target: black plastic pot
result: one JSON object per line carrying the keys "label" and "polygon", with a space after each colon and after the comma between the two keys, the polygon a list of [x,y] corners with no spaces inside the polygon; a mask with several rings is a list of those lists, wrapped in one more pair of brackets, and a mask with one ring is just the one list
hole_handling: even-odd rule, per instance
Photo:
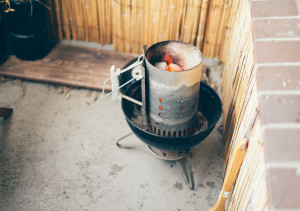
{"label": "black plastic pot", "polygon": [[46,34],[47,33],[43,32],[41,33],[29,36],[23,35],[18,35],[11,33],[10,32],[10,37],[11,37],[14,49],[14,54],[19,58],[25,60],[33,60],[43,58],[47,53],[48,46],[47,41]]}
{"label": "black plastic pot", "polygon": [[11,39],[13,48],[13,52],[18,58],[26,60],[32,60],[39,59],[43,57],[48,53],[49,47],[47,42],[46,25],[46,8],[40,3],[34,0],[30,1],[29,0],[25,1],[10,0],[11,5],[9,6],[16,11],[6,13],[6,18],[8,27],[9,35]]}
{"label": "black plastic pot", "polygon": [[1,4],[0,7],[0,65],[6,60],[8,56],[7,53],[5,38],[6,36],[4,22],[3,13],[1,9]]}

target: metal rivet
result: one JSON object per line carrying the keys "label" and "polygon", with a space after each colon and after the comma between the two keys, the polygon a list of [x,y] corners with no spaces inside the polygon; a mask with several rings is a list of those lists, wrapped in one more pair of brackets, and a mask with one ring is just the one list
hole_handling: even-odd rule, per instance
{"label": "metal rivet", "polygon": [[181,118],[184,116],[181,114],[178,116]]}

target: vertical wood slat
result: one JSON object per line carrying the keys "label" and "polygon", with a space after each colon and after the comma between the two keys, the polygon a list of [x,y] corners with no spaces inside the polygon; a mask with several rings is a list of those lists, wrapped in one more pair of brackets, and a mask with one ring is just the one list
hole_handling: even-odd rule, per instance
{"label": "vertical wood slat", "polygon": [[48,31],[50,37],[54,39],[58,39],[58,26],[55,16],[56,18],[56,13],[54,1],[47,0],[46,2],[49,6],[50,10],[47,10],[47,19],[48,23],[49,23],[47,27]]}
{"label": "vertical wood slat", "polygon": [[81,40],[79,39],[78,30],[78,25],[77,23],[78,19],[76,17],[77,0],[74,0],[70,5],[69,3],[70,7],[70,13],[71,25],[72,39],[75,40]]}
{"label": "vertical wood slat", "polygon": [[72,3],[72,7],[73,11],[72,16],[73,23],[72,28],[72,33],[74,37],[73,39],[82,40],[84,40],[84,31],[83,24],[82,12],[80,8],[81,8],[80,0],[73,0]]}
{"label": "vertical wood slat", "polygon": [[124,21],[123,28],[123,30],[125,34],[125,52],[132,52],[132,46],[130,41],[131,33],[133,33],[130,29],[131,11],[131,0],[125,0],[124,17],[123,16],[122,21]]}
{"label": "vertical wood slat", "polygon": [[224,4],[224,0],[212,0],[210,3],[209,8],[209,12],[206,27],[205,37],[204,39],[203,56],[213,58],[218,56],[217,52],[219,47],[217,43],[217,38],[220,30],[221,24],[222,26],[221,21],[223,10]]}
{"label": "vertical wood slat", "polygon": [[121,12],[120,7],[120,1],[122,0],[116,1],[117,0],[112,0],[112,6],[113,16],[112,14],[113,20],[111,21],[115,24],[111,25],[113,26],[112,32],[113,36],[113,45],[115,49],[121,51],[121,47],[119,43],[119,38],[121,35],[120,28],[119,30],[120,20],[121,22],[120,17]]}
{"label": "vertical wood slat", "polygon": [[111,0],[106,0],[105,9],[105,24],[106,28],[105,35],[105,42],[106,44],[110,44],[112,41],[112,23],[113,25],[112,18],[112,4]]}
{"label": "vertical wood slat", "polygon": [[203,49],[203,44],[205,29],[208,16],[209,2],[209,0],[203,0],[201,5],[200,20],[199,22],[197,36],[196,41],[196,45],[199,49]]}
{"label": "vertical wood slat", "polygon": [[59,0],[54,0],[53,6],[54,7],[50,9],[57,11],[54,13],[56,14],[52,13],[51,13],[54,17],[54,14],[56,19],[58,30],[58,39],[61,40],[65,37],[64,36],[62,29],[63,25],[62,27],[62,18],[61,14],[62,8],[60,3]]}
{"label": "vertical wood slat", "polygon": [[193,44],[195,43],[197,35],[197,32],[199,25],[201,14],[200,16],[201,10],[201,5],[202,1],[194,1],[188,0],[186,3],[186,7],[183,19],[182,18],[181,35],[181,40],[188,43]]}
{"label": "vertical wood slat", "polygon": [[70,27],[70,19],[68,5],[69,1],[67,0],[63,1],[61,1],[61,8],[63,20],[63,24],[64,38],[68,40],[72,39],[71,38]]}
{"label": "vertical wood slat", "polygon": [[[192,0],[168,0],[164,1],[154,0],[78,0],[49,0],[54,11],[51,17],[57,25],[57,29],[58,39],[69,39],[98,42],[103,45],[112,43],[115,49],[122,52],[141,52],[141,48],[144,44],[148,45],[164,40],[181,40],[193,44],[202,49],[206,23],[214,21],[219,25],[216,21],[222,21],[221,28],[225,19],[219,9],[215,15],[207,16],[209,5],[218,5],[222,7],[221,0],[202,0],[198,1]],[[217,47],[220,48],[221,38],[225,31],[220,28],[220,33],[216,32],[212,38],[217,40]],[[219,50],[215,50],[210,47],[210,55],[215,55]]]}

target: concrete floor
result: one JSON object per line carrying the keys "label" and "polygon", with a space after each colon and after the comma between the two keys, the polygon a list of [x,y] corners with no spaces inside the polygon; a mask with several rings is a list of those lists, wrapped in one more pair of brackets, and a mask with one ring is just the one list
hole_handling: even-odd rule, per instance
{"label": "concrete floor", "polygon": [[194,176],[196,185],[195,191],[189,190],[185,184],[183,178],[174,162],[161,160],[151,154],[145,145],[134,136],[128,137],[127,141],[135,142],[138,146],[134,149],[121,149],[115,146],[116,139],[130,132],[121,110],[120,103],[113,103],[111,98],[94,100],[97,92],[83,89],[71,89],[69,99],[65,98],[63,87],[9,79],[0,83],[0,106],[10,106],[15,110],[10,119],[0,122],[0,210],[120,210],[148,210],[163,211],[207,210],[216,202],[221,188],[223,169],[223,156],[224,146],[222,142],[222,136],[217,129],[221,125],[220,121],[211,135],[203,142],[191,150]]}

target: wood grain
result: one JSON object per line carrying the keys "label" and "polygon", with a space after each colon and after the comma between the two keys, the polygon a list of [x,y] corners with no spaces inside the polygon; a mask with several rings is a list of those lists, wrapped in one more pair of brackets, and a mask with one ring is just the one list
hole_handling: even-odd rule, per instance
{"label": "wood grain", "polygon": [[[18,59],[12,56],[5,63],[0,66],[0,75],[4,76],[8,76],[37,81],[54,83],[79,87],[101,90],[103,89],[103,82],[110,77],[110,67],[115,64],[117,68],[121,68],[137,56],[136,54],[122,53],[106,50],[101,50],[92,48],[88,48],[59,44],[52,49],[52,50],[45,58],[34,61],[26,61]],[[111,91],[111,85],[108,83],[107,91]]]}
{"label": "wood grain", "polygon": [[227,197],[224,197],[224,193],[229,193],[231,190],[236,179],[243,161],[246,153],[247,147],[247,145],[244,145],[244,140],[241,140],[236,146],[232,154],[232,157],[231,161],[227,167],[226,174],[224,180],[224,181],[221,192],[222,193],[216,203],[209,211],[222,211],[225,209],[225,205]]}

